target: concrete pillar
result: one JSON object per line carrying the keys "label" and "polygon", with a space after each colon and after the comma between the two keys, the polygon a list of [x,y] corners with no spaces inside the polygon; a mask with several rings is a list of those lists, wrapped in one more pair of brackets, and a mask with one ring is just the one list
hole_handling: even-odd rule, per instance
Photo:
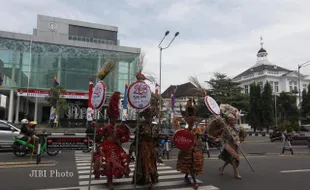
{"label": "concrete pillar", "polygon": [[[14,91],[12,88],[10,91],[9,106],[8,120],[9,122],[13,122],[14,105]],[[15,72],[16,62],[14,58],[13,57],[12,66],[12,70],[11,81],[11,85],[13,85],[15,81]]]}
{"label": "concrete pillar", "polygon": [[12,88],[10,91],[9,103],[9,107],[8,120],[9,122],[13,122],[13,118],[14,106],[13,99],[14,101],[14,91]]}
{"label": "concrete pillar", "polygon": [[16,108],[15,119],[15,123],[19,123],[19,117],[20,103],[20,96],[17,96]]}
{"label": "concrete pillar", "polygon": [[38,114],[38,97],[36,97],[35,100],[35,106],[34,117],[34,121],[37,121],[38,116],[37,118]]}

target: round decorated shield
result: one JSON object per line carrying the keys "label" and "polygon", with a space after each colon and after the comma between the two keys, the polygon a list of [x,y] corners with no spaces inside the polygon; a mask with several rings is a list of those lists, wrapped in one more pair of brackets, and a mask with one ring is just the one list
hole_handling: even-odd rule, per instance
{"label": "round decorated shield", "polygon": [[176,131],[173,137],[173,140],[175,145],[178,149],[186,151],[191,149],[194,145],[194,136],[191,132],[191,131],[185,129],[181,129],[177,131]]}
{"label": "round decorated shield", "polygon": [[215,115],[218,115],[216,116],[220,115],[221,111],[220,112],[220,108],[217,103],[212,97],[208,96],[206,96],[204,100],[205,100],[205,103],[209,110],[211,112]]}
{"label": "round decorated shield", "polygon": [[103,81],[99,81],[93,89],[91,102],[93,107],[96,109],[100,109],[103,105],[105,101],[106,95],[106,86],[104,82]]}
{"label": "round decorated shield", "polygon": [[151,101],[151,90],[150,88],[145,82],[141,81],[136,81],[129,86],[127,95],[128,99],[128,103],[134,108],[137,109],[142,110],[148,107]]}

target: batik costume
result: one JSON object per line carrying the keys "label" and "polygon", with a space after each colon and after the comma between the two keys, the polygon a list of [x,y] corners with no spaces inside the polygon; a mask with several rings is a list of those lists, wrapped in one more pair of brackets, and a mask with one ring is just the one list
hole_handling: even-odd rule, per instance
{"label": "batik costume", "polygon": [[[186,151],[182,150],[179,150],[176,169],[177,170],[185,174],[185,181],[189,183],[190,183],[190,178],[189,180],[188,174],[191,174],[192,177],[194,182],[194,187],[196,190],[199,186],[196,181],[196,175],[203,175],[203,168],[204,160],[203,149],[203,145],[202,140],[204,132],[204,128],[193,128],[196,121],[196,110],[194,106],[192,105],[196,103],[192,100],[188,100],[185,111],[182,111],[182,108],[180,104],[180,108],[182,116],[185,120],[188,126],[189,127],[184,130],[189,130],[193,134],[195,138],[194,145],[191,149]],[[174,126],[178,126],[176,125],[178,124],[174,123]],[[178,121],[175,118],[174,122]]]}
{"label": "batik costume", "polygon": [[115,93],[111,96],[107,114],[109,118],[109,124],[102,126],[97,130],[97,134],[102,136],[103,139],[99,146],[98,150],[94,154],[94,171],[95,179],[99,179],[100,175],[107,177],[107,184],[109,189],[114,190],[112,180],[113,178],[118,179],[124,176],[129,177],[130,170],[129,167],[129,156],[122,147],[122,143],[127,143],[130,139],[130,132],[128,126],[122,123],[115,123],[120,117],[119,108],[118,108],[120,100],[120,92],[113,92]]}
{"label": "batik costume", "polygon": [[[159,96],[152,93],[152,97],[150,106],[139,113],[139,117],[140,117],[142,121],[140,127],[135,132],[135,139],[131,146],[131,152],[136,151],[137,135],[139,139],[138,142],[138,152],[136,160],[136,169],[137,173],[134,173],[132,183],[135,183],[135,177],[136,175],[136,183],[139,185],[144,185],[148,184],[151,190],[154,184],[158,183],[158,177],[157,164],[159,160],[157,158],[156,146],[156,142],[160,140],[158,135],[159,131],[159,126],[155,123],[153,121],[154,118],[158,118],[159,114],[159,108],[157,107]],[[143,74],[137,74],[137,80],[144,80],[145,78]]]}
{"label": "batik costume", "polygon": [[221,136],[224,142],[223,149],[218,157],[225,162],[223,166],[219,167],[219,173],[222,175],[225,168],[228,164],[231,164],[234,170],[234,176],[238,179],[242,179],[237,169],[240,161],[238,145],[245,140],[247,134],[243,127],[237,125],[236,123],[239,118],[239,111],[231,105],[227,104],[221,104],[220,107],[223,117],[224,118],[218,117],[210,122],[209,127],[209,133],[213,136]]}

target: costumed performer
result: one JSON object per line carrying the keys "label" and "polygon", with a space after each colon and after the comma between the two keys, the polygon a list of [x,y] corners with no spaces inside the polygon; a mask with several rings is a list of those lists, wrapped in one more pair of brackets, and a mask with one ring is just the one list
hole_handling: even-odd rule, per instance
{"label": "costumed performer", "polygon": [[[194,146],[190,149],[186,151],[184,150],[179,150],[179,154],[178,154],[176,170],[180,171],[180,172],[185,174],[185,181],[191,184],[190,180],[188,176],[190,173],[192,177],[194,182],[194,187],[196,190],[199,186],[197,183],[195,175],[203,175],[203,169],[204,161],[202,137],[203,137],[204,130],[200,130],[197,128],[192,129],[196,121],[196,110],[194,106],[195,105],[195,101],[191,99],[190,98],[187,102],[186,109],[185,111],[182,110],[182,106],[180,104],[180,108],[182,116],[185,120],[188,126],[188,128],[184,129],[190,131],[194,136]],[[174,126],[177,125],[174,122]],[[173,120],[176,121],[178,120]]]}
{"label": "costumed performer", "polygon": [[238,147],[240,143],[244,141],[247,135],[246,130],[242,127],[237,125],[237,121],[240,115],[239,110],[234,107],[228,104],[221,104],[220,107],[223,116],[223,120],[220,116],[211,121],[208,128],[209,132],[212,136],[221,136],[224,142],[224,146],[218,158],[225,162],[224,165],[219,167],[219,172],[222,176],[225,168],[228,164],[231,164],[233,168],[235,178],[242,179],[237,169],[239,165],[240,161]]}
{"label": "costumed performer", "polygon": [[120,101],[120,92],[116,91],[118,92],[114,92],[110,99],[110,101],[107,113],[109,118],[109,123],[103,127],[101,126],[97,131],[98,135],[102,135],[103,139],[99,146],[97,154],[94,157],[94,169],[95,179],[99,179],[100,175],[107,176],[107,183],[109,190],[113,190],[113,177],[118,179],[124,176],[129,177],[130,170],[129,165],[129,156],[122,147],[122,143],[127,143],[130,139],[130,132],[128,126],[122,123],[118,124],[116,123],[120,116],[119,110],[118,106]]}
{"label": "costumed performer", "polygon": [[[139,132],[138,148],[138,152],[136,160],[137,167],[136,174],[133,175],[133,179],[132,183],[134,183],[136,175],[136,183],[139,185],[144,185],[149,184],[149,189],[152,189],[153,185],[154,184],[158,183],[158,177],[159,177],[157,169],[157,163],[162,162],[157,156],[156,147],[156,143],[160,141],[159,132],[159,127],[157,123],[153,122],[154,117],[158,117],[159,113],[159,110],[155,103],[159,100],[158,96],[152,93],[152,98],[151,105],[143,111],[139,113],[139,117],[143,119],[139,127],[139,131],[136,130],[135,133]],[[131,146],[135,149],[137,139],[137,135],[135,135],[135,139]]]}

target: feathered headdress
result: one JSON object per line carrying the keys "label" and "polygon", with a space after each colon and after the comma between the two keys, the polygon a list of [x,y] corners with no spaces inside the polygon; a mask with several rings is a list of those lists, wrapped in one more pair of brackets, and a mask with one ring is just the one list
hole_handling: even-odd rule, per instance
{"label": "feathered headdress", "polygon": [[200,92],[203,97],[206,96],[206,89],[202,87],[197,77],[198,76],[191,76],[190,78],[189,76],[189,81],[197,87],[199,91],[199,95],[200,94]]}
{"label": "feathered headdress", "polygon": [[223,115],[227,118],[239,119],[240,115],[240,114],[237,108],[234,107],[228,104],[221,104],[220,107],[220,109]]}
{"label": "feathered headdress", "polygon": [[118,91],[114,92],[110,99],[109,106],[107,112],[107,114],[111,122],[112,123],[116,121],[120,116],[119,107],[120,97],[120,93],[121,92]]}
{"label": "feathered headdress", "polygon": [[151,102],[149,107],[144,110],[140,113],[140,117],[143,117],[147,119],[148,118],[152,118],[156,116],[156,117],[159,116],[159,106],[158,108],[159,100],[159,95],[158,95],[154,93],[152,93]]}
{"label": "feathered headdress", "polygon": [[100,70],[100,71],[97,75],[100,80],[104,80],[104,79],[114,68],[116,62],[111,60],[109,60],[105,62]]}

